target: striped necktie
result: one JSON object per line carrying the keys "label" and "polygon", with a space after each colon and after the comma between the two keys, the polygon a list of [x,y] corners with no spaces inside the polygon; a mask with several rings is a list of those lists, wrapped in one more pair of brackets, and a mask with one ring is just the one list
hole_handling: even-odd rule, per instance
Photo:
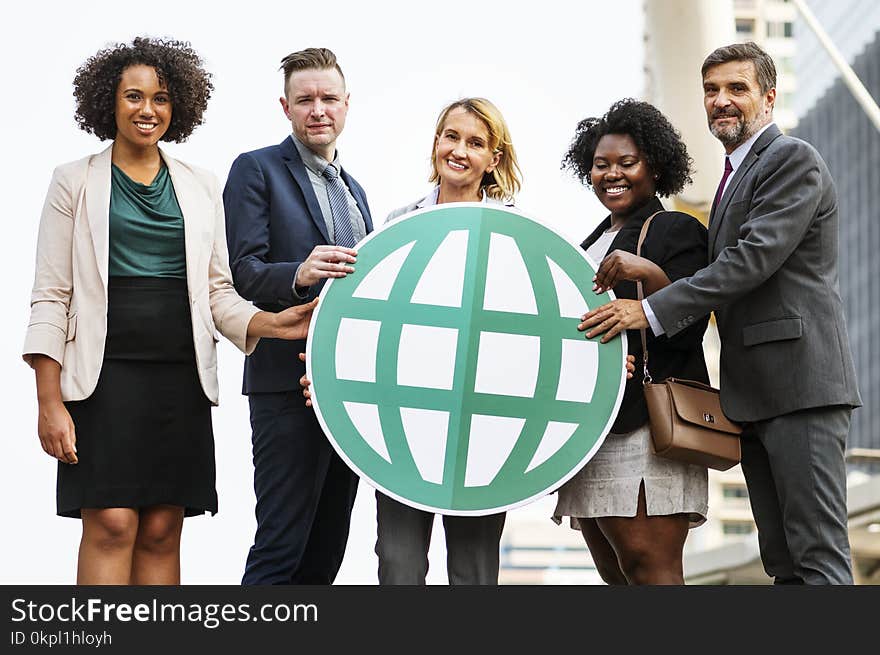
{"label": "striped necktie", "polygon": [[335,245],[352,248],[356,243],[347,197],[346,187],[335,167],[330,163],[324,170],[322,174],[327,181],[327,190],[330,203],[334,229]]}

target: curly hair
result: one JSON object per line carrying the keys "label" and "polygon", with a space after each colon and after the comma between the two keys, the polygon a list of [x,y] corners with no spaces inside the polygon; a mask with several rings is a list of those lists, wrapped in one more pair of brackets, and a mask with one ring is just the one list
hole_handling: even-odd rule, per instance
{"label": "curly hair", "polygon": [[77,69],[74,81],[74,95],[76,102],[75,120],[81,129],[103,140],[115,138],[117,130],[115,117],[116,95],[123,71],[130,66],[143,64],[154,68],[161,83],[167,88],[172,104],[172,117],[168,129],[162,137],[163,141],[180,143],[186,140],[198,125],[204,122],[203,118],[213,87],[210,74],[204,69],[202,60],[187,42],[138,37],[129,44],[118,43],[97,53],[88,59]]}
{"label": "curly hair", "polygon": [[649,103],[627,98],[613,104],[605,116],[586,118],[579,123],[573,140],[562,162],[562,168],[569,170],[583,183],[592,188],[590,173],[596,148],[601,138],[609,134],[629,135],[645,158],[652,172],[658,175],[656,183],[656,193],[663,197],[680,193],[692,180],[692,160],[679,133],[659,110]]}

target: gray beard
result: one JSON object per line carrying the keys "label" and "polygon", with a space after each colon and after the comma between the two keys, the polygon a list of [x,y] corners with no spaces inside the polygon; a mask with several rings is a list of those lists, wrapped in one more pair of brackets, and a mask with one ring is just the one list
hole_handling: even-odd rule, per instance
{"label": "gray beard", "polygon": [[760,117],[756,117],[751,122],[747,123],[740,118],[735,126],[726,128],[717,128],[710,122],[710,131],[727,149],[732,150],[741,145],[757,132],[764,125],[760,121]]}

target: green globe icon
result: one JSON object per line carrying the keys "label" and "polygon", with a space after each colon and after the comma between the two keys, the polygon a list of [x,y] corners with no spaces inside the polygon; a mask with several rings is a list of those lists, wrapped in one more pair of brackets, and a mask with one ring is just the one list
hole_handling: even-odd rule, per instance
{"label": "green globe icon", "polygon": [[600,446],[617,413],[625,385],[625,336],[603,344],[586,338],[576,328],[583,313],[613,299],[609,294],[595,295],[591,290],[595,267],[585,254],[548,226],[513,209],[477,203],[457,203],[418,210],[382,227],[359,244],[355,274],[326,283],[310,328],[307,357],[308,375],[312,381],[312,402],[320,424],[338,453],[356,473],[382,492],[408,505],[443,514],[482,515],[518,507],[550,493],[575,474]]}

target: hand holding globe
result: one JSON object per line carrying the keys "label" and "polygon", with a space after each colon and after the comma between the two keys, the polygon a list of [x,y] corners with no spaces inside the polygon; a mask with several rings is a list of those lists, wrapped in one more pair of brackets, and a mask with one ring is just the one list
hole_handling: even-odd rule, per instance
{"label": "hand holding globe", "polygon": [[547,494],[576,473],[600,446],[616,415],[627,376],[625,335],[606,343],[584,338],[577,325],[587,311],[614,299],[612,295],[591,293],[595,266],[584,253],[546,225],[511,208],[475,203],[451,203],[409,213],[358,243],[358,273],[327,281],[311,326],[307,347],[304,395],[333,446],[348,465],[383,494],[415,508],[442,514],[481,516],[523,505]]}

